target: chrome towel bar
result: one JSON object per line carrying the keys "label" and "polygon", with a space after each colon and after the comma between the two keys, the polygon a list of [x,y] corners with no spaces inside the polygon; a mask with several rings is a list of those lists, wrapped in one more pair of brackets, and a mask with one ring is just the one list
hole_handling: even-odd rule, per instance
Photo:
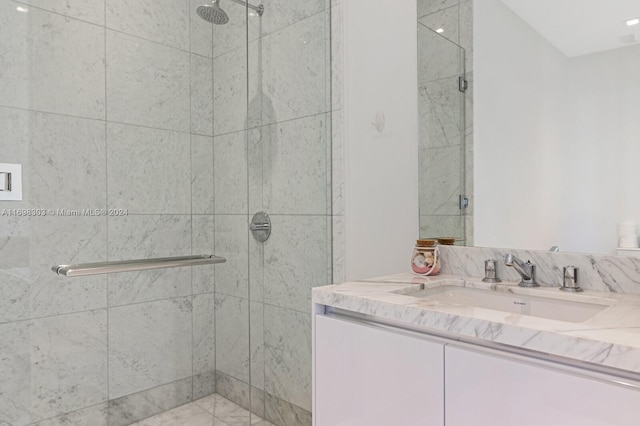
{"label": "chrome towel bar", "polygon": [[171,268],[202,265],[209,264],[223,263],[227,260],[222,257],[211,255],[195,255],[191,256],[186,256],[162,258],[141,259],[80,264],[72,265],[61,265],[53,266],[52,270],[58,275],[69,277],[94,275],[101,274],[138,271],[165,268]]}

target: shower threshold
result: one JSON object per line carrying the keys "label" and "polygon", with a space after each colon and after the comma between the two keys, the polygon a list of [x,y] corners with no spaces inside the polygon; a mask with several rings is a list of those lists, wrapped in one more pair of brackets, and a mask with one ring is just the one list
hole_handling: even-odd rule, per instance
{"label": "shower threshold", "polygon": [[261,418],[216,393],[206,397],[153,416],[135,423],[132,425],[141,426],[230,426],[236,425],[247,426],[274,426],[273,424]]}

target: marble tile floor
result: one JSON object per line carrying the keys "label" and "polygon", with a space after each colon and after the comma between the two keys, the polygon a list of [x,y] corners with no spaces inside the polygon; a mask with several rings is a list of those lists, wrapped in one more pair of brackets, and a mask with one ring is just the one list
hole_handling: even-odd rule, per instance
{"label": "marble tile floor", "polygon": [[181,406],[135,423],[131,426],[249,426],[274,426],[273,424],[251,413],[245,409],[217,394],[214,394]]}

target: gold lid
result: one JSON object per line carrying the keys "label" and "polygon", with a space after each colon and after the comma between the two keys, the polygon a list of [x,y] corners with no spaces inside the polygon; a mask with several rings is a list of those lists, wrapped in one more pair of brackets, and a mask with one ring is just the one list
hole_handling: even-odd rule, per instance
{"label": "gold lid", "polygon": [[425,239],[420,239],[416,241],[416,246],[421,247],[435,247],[436,243],[436,241],[435,240]]}
{"label": "gold lid", "polygon": [[454,245],[455,243],[455,238],[453,237],[443,237],[437,239],[438,244],[443,245]]}

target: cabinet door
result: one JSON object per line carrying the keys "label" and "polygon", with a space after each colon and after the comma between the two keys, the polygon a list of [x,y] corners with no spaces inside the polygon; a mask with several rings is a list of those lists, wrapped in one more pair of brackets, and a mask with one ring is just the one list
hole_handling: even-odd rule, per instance
{"label": "cabinet door", "polygon": [[315,316],[315,354],[314,389],[315,404],[314,421],[316,426],[377,426],[388,426],[393,425],[406,426],[423,425],[436,426],[443,425],[444,405],[443,397],[444,371],[443,360],[444,352],[443,345],[406,333],[324,316]]}
{"label": "cabinet door", "polygon": [[640,391],[575,374],[574,370],[564,371],[517,358],[505,357],[448,346],[445,352],[445,406],[447,426],[490,425],[494,426],[561,425],[600,426],[640,425]]}

